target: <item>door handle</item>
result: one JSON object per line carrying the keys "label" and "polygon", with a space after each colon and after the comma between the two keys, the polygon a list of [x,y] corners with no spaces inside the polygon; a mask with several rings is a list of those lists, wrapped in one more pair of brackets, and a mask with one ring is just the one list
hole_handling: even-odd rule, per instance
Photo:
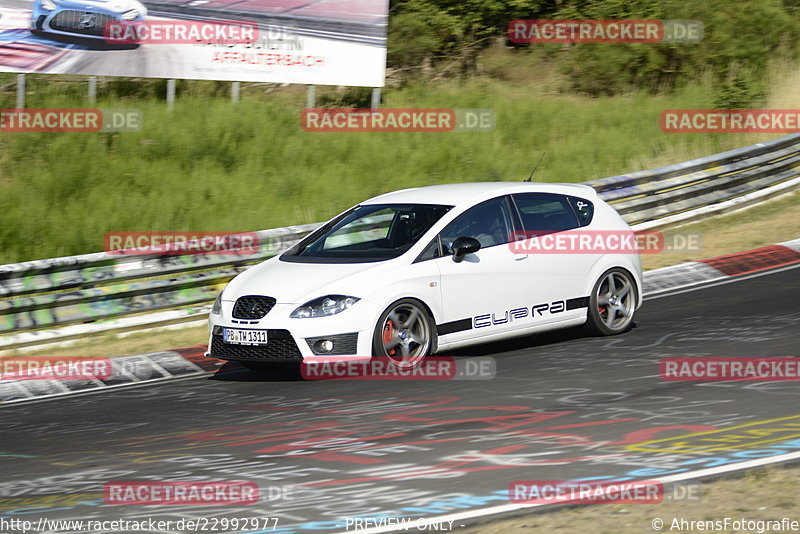
{"label": "door handle", "polygon": [[529,255],[528,254],[525,254],[521,255],[514,255],[514,260],[516,261],[520,261],[528,259]]}

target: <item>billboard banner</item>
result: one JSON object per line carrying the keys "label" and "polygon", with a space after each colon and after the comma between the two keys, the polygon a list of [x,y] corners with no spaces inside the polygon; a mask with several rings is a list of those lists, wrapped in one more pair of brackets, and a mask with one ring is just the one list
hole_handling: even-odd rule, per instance
{"label": "billboard banner", "polygon": [[128,0],[0,0],[0,71],[10,72],[220,80],[281,83],[383,87],[385,73],[388,0],[164,0],[150,1]]}

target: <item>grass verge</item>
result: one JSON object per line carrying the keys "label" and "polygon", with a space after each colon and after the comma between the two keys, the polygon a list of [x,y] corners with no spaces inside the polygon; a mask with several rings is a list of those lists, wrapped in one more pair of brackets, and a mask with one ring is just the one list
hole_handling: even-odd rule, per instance
{"label": "grass verge", "polygon": [[[496,113],[496,127],[490,132],[436,133],[314,133],[301,130],[300,119],[304,95],[296,89],[265,94],[251,88],[237,105],[222,97],[199,94],[180,94],[173,112],[167,113],[163,101],[153,96],[130,99],[102,93],[97,108],[138,108],[144,115],[142,131],[122,133],[4,133],[0,140],[0,264],[103,250],[103,235],[116,231],[250,231],[325,220],[353,204],[380,193],[414,186],[467,181],[518,181],[527,177],[541,153],[548,152],[535,174],[538,181],[579,182],[685,160],[762,140],[758,135],[664,134],[659,128],[659,115],[666,108],[710,108],[710,82],[689,86],[667,96],[638,93],[611,97],[591,98],[559,93],[545,83],[508,83],[482,77],[461,81],[447,80],[385,90],[383,108],[488,108]],[[52,75],[29,75],[28,108],[85,108],[84,95]],[[13,93],[0,93],[0,108],[13,106]],[[526,58],[533,63],[519,66],[535,72],[535,58]]]}

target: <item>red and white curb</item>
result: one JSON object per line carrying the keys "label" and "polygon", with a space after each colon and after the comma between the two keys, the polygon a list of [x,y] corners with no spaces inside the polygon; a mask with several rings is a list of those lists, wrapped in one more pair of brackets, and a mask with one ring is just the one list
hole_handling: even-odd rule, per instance
{"label": "red and white curb", "polygon": [[[0,381],[0,404],[11,404],[78,393],[98,391],[107,388],[133,386],[204,375],[217,372],[224,366],[228,369],[236,368],[233,364],[203,356],[206,346],[186,348],[111,359],[114,370],[109,378],[71,381],[45,380],[18,380]],[[687,290],[742,277],[748,277],[776,269],[800,266],[800,238],[792,241],[696,262],[691,262],[649,271],[644,274],[644,294],[647,299],[666,295],[677,290]]]}
{"label": "red and white curb", "polygon": [[800,238],[791,241],[747,251],[699,261],[694,261],[644,272],[644,293],[646,297],[652,297],[678,289],[686,289],[696,286],[704,286],[712,282],[723,281],[741,276],[757,274],[761,272],[794,265],[800,263]]}
{"label": "red and white curb", "polygon": [[168,380],[210,374],[218,371],[228,362],[204,357],[206,346],[200,346],[124,357],[111,358],[112,372],[110,377],[97,378],[82,380],[0,380],[0,404],[10,404],[80,393],[86,393],[104,389],[162,382]]}

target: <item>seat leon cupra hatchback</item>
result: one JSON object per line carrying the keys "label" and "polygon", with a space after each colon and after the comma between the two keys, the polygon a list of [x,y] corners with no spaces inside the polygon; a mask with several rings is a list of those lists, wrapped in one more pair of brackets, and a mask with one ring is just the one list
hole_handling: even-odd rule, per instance
{"label": "seat leon cupra hatchback", "polygon": [[574,248],[574,243],[594,243],[592,235],[616,243],[634,234],[618,213],[586,185],[494,182],[427,186],[388,193],[362,202],[331,219],[289,249],[237,275],[218,296],[209,318],[210,338],[207,356],[239,362],[251,368],[263,369],[264,364],[275,363],[368,359],[375,356],[395,358],[411,365],[438,351],[583,324],[595,334],[612,335],[627,331],[642,300],[642,274],[638,250],[620,247]]}

